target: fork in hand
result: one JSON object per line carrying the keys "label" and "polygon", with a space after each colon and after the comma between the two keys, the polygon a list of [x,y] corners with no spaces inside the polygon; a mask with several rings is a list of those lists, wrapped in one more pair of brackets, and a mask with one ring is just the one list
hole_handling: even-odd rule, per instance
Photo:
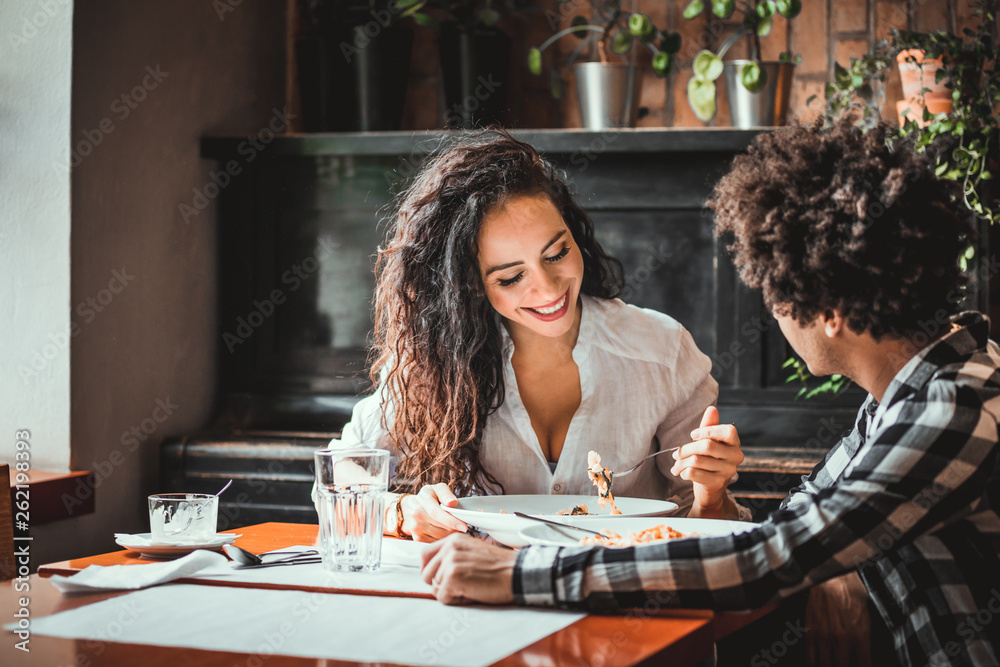
{"label": "fork in hand", "polygon": [[628,475],[637,470],[647,460],[660,455],[663,454],[675,451],[681,447],[679,446],[656,452],[645,457],[637,464],[631,468],[623,472],[615,472],[609,471],[611,477],[614,478]]}

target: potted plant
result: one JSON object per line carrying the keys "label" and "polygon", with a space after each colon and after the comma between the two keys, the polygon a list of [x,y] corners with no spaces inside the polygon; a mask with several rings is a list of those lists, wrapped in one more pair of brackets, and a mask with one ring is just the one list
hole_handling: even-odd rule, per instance
{"label": "potted plant", "polygon": [[[716,80],[724,73],[732,122],[735,127],[747,128],[781,124],[787,109],[788,92],[791,85],[792,65],[799,60],[784,52],[777,62],[761,62],[760,39],[771,33],[775,13],[791,21],[801,12],[801,0],[754,0],[744,3],[738,9],[734,0],[717,0],[711,2],[711,12],[720,19],[727,20],[735,16],[739,27],[724,40],[717,52],[702,49],[693,60],[693,74],[686,87],[689,105],[699,119],[707,123],[714,118],[717,108],[717,95]],[[744,36],[752,39],[751,58],[746,60],[723,61],[724,55]],[[705,0],[691,0],[682,12],[685,19],[693,19],[703,14],[707,8]]]}
{"label": "potted plant", "polygon": [[420,0],[303,0],[297,19],[295,50],[304,124],[307,131],[360,131],[399,130],[408,79],[413,33],[405,23],[407,19],[425,23],[428,17],[418,12],[424,3]]}
{"label": "potted plant", "polygon": [[[835,63],[835,78],[825,89],[825,116],[829,121],[844,113],[857,113],[862,127],[872,127],[882,116],[887,76],[894,63],[934,70],[933,81],[927,73],[919,79],[916,100],[919,116],[911,112],[901,118],[900,135],[914,135],[918,150],[933,150],[939,175],[961,182],[965,196],[964,203],[971,211],[991,224],[1000,217],[1000,207],[983,201],[981,190],[995,168],[998,152],[998,103],[1000,99],[1000,50],[996,37],[997,0],[976,3],[975,14],[981,18],[976,30],[965,28],[964,39],[943,31],[924,33],[894,30],[889,39],[879,41],[870,52],[859,58],[853,58],[847,67]],[[936,113],[930,101],[943,97],[950,103]],[[903,94],[913,95],[913,87]],[[915,104],[904,99],[904,105]]]}
{"label": "potted plant", "polygon": [[440,10],[447,17],[440,25],[439,51],[445,97],[445,128],[461,127],[468,128],[496,123],[502,125],[508,91],[509,63],[512,40],[498,27],[502,15],[518,11],[528,0],[426,0],[426,6]]}
{"label": "potted plant", "polygon": [[[993,201],[986,189],[1000,164],[1000,54],[996,34],[997,0],[978,2],[974,12],[980,19],[977,29],[966,28],[963,32],[965,39],[943,31],[924,33],[894,30],[889,39],[878,41],[870,52],[859,58],[853,58],[847,67],[835,63],[835,79],[826,85],[824,117],[828,124],[844,113],[855,114],[861,127],[867,130],[882,119],[888,75],[894,65],[918,69],[919,75],[905,84],[904,97],[897,109],[901,111],[899,136],[913,136],[916,149],[930,152],[934,159],[937,175],[962,183],[963,203],[984,224],[993,224],[1000,216],[1000,202]],[[798,380],[804,386],[798,394],[807,397],[837,395],[850,384],[846,377],[832,376],[813,388],[809,384],[810,376],[801,362],[793,356],[783,364],[793,372],[788,381]],[[970,271],[977,256],[971,246],[961,260],[963,270]],[[979,276],[973,271],[972,287],[985,290],[986,284],[975,281]],[[946,103],[935,113],[934,101]]]}
{"label": "potted plant", "polygon": [[[542,44],[529,50],[528,59],[529,70],[536,75],[541,75],[543,70],[543,53],[561,38],[572,35],[580,40],[562,68],[554,67],[549,70],[550,91],[557,99],[562,97],[563,85],[562,70],[573,66],[583,124],[588,129],[598,130],[607,128],[635,126],[638,115],[638,103],[641,92],[641,81],[634,63],[622,59],[630,52],[635,41],[645,45],[651,53],[651,67],[658,77],[668,76],[673,70],[674,55],[680,48],[680,35],[658,30],[646,14],[623,12],[619,0],[590,0],[595,23],[583,16],[575,16],[570,27],[555,33]],[[574,64],[584,50],[596,46],[598,62]],[[613,61],[612,54],[619,57]]]}

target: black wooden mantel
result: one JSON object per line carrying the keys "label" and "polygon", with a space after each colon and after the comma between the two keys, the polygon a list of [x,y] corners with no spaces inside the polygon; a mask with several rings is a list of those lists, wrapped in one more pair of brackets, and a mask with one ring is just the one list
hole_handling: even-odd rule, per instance
{"label": "black wooden mantel", "polygon": [[[217,187],[206,192],[217,197],[220,278],[219,347],[220,407],[216,429],[165,445],[165,475],[171,487],[213,490],[222,476],[242,478],[248,490],[279,452],[282,463],[269,474],[270,492],[242,506],[239,524],[259,520],[309,518],[309,451],[343,426],[356,399],[370,389],[365,373],[365,344],[370,327],[372,257],[384,231],[381,223],[391,210],[391,200],[427,153],[456,138],[454,133],[443,131],[291,135],[253,142],[243,137],[205,138],[201,147]],[[719,382],[721,420],[737,424],[748,458],[736,487],[743,500],[765,511],[849,429],[863,394],[855,389],[832,401],[796,401],[797,385],[787,385],[781,365],[790,350],[762,307],[760,297],[740,284],[722,243],[714,237],[711,214],[702,207],[716,181],[728,168],[734,155],[746,149],[758,131],[723,129],[634,129],[599,132],[576,130],[518,130],[513,135],[530,143],[563,170],[578,199],[594,219],[599,240],[625,265],[628,302],[668,313],[688,328],[701,349],[713,359],[713,374]],[[313,273],[300,269],[299,284],[291,280],[293,268],[319,249],[323,256]],[[281,303],[266,304],[276,289]],[[252,448],[259,432],[260,453]]]}

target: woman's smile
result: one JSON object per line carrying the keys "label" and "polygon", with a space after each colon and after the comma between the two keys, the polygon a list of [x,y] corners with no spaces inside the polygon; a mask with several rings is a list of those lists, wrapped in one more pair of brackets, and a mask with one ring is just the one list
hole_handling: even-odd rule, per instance
{"label": "woman's smile", "polygon": [[544,306],[530,307],[523,307],[537,318],[547,322],[559,319],[565,315],[568,310],[569,298],[569,289],[557,300]]}

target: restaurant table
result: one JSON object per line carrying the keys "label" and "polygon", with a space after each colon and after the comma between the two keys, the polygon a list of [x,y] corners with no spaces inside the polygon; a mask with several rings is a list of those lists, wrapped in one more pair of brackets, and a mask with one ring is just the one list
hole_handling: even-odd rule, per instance
{"label": "restaurant table", "polygon": [[[589,615],[495,663],[505,667],[528,665],[596,664],[594,659],[614,646],[614,655],[606,664],[623,665],[661,664],[666,660],[675,667],[698,665],[712,658],[713,642],[773,612],[777,604],[749,613],[716,613],[705,610],[660,610],[652,614],[642,611],[619,615]],[[183,661],[185,667],[246,665],[252,654],[108,642],[94,642],[33,635],[30,642],[31,653],[15,649],[16,635],[4,630],[0,659],[2,665],[53,665],[83,667],[132,664],[155,665],[174,665]],[[35,619],[129,593],[123,592],[63,596],[46,578],[55,574],[70,575],[92,565],[139,565],[152,562],[131,551],[123,550],[91,557],[68,560],[41,566],[37,574],[29,577],[29,592],[15,590],[15,581],[0,583],[0,613],[9,623],[21,597],[29,597],[31,618]],[[228,531],[241,534],[235,544],[256,553],[316,542],[317,525],[267,523]],[[267,658],[266,665],[353,665],[362,663],[275,655]],[[235,582],[206,581],[195,578],[181,578],[174,583],[268,588],[276,586]],[[300,590],[344,593],[328,589],[296,586]],[[393,595],[385,592],[350,591],[373,595]]]}

